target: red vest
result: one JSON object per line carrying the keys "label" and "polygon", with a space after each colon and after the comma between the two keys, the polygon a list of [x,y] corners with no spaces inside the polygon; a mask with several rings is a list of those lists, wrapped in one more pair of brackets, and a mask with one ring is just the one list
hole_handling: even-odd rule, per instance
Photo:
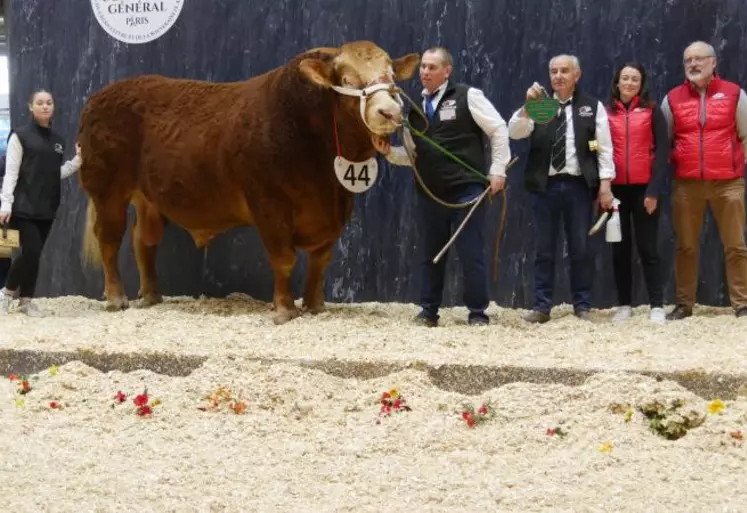
{"label": "red vest", "polygon": [[650,181],[654,159],[654,142],[652,120],[652,107],[638,107],[640,97],[636,96],[631,101],[630,109],[628,111],[620,100],[616,100],[617,111],[613,112],[607,107],[610,128],[613,147],[613,155],[616,175],[613,184],[645,184]]}
{"label": "red vest", "polygon": [[667,96],[674,124],[672,161],[675,165],[675,177],[679,179],[725,180],[744,176],[744,152],[737,135],[736,124],[736,111],[741,88],[736,84],[714,76],[707,88],[704,100],[688,81],[670,91]]}

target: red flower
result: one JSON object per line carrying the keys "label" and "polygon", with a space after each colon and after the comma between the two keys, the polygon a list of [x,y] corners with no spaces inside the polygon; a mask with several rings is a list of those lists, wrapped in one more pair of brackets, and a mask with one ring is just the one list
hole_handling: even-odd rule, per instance
{"label": "red flower", "polygon": [[59,409],[60,407],[60,406],[57,402],[53,401],[52,400],[49,404],[49,407],[53,409]]}
{"label": "red flower", "polygon": [[18,379],[18,376],[16,375],[10,375],[9,378],[10,381],[14,381]]}
{"label": "red flower", "polygon": [[472,428],[476,425],[476,421],[471,414],[468,413],[466,418],[465,419],[467,423],[468,427]]}
{"label": "red flower", "polygon": [[486,404],[484,402],[480,408],[479,407],[478,413],[482,415],[484,415],[488,414],[488,408]]}
{"label": "red flower", "polygon": [[146,404],[139,406],[138,411],[137,409],[137,414],[141,416],[150,415],[152,414],[152,410],[151,407]]}
{"label": "red flower", "polygon": [[135,406],[142,407],[147,405],[148,401],[148,396],[147,392],[142,393],[144,394],[139,394],[134,398],[133,402]]}
{"label": "red flower", "polygon": [[388,393],[390,392],[383,392],[382,396],[382,400],[388,399],[392,396]]}
{"label": "red flower", "polygon": [[118,403],[122,403],[126,401],[126,395],[120,390],[115,394],[114,398]]}
{"label": "red flower", "polygon": [[471,416],[471,413],[468,411],[464,411],[462,414],[462,416],[464,420],[468,420]]}
{"label": "red flower", "polygon": [[395,400],[393,405],[395,409],[399,409],[401,404],[401,400],[400,399],[396,399],[398,400]]}
{"label": "red flower", "polygon": [[555,430],[552,428],[548,428],[546,432],[547,435],[550,436],[554,436],[555,434]]}

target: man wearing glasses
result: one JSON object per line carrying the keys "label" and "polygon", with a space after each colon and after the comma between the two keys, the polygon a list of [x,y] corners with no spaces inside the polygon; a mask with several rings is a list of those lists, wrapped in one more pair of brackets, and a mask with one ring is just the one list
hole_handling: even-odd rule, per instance
{"label": "man wearing glasses", "polygon": [[675,170],[674,175],[672,209],[673,225],[677,241],[675,254],[676,306],[667,316],[670,321],[690,317],[697,296],[699,239],[705,208],[709,204],[717,224],[724,249],[727,279],[731,304],[737,317],[747,317],[747,249],[745,245],[745,191],[744,166],[747,153],[747,96],[739,85],[722,79],[715,72],[717,59],[714,48],[709,44],[699,41],[691,44],[684,51],[685,82],[671,90],[663,100],[661,107],[667,121],[672,148],[672,160]]}

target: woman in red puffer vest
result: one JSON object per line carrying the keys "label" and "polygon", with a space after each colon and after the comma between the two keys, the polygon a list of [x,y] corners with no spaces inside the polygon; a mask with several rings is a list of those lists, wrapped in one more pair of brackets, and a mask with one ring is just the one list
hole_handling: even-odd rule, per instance
{"label": "woman in red puffer vest", "polygon": [[613,80],[607,109],[613,145],[616,178],[612,182],[612,193],[620,202],[619,211],[623,241],[613,244],[613,265],[619,305],[613,319],[618,322],[629,318],[632,313],[632,239],[631,228],[634,224],[635,239],[642,266],[651,308],[650,319],[655,322],[665,323],[665,314],[663,307],[663,287],[664,283],[658,251],[658,228],[659,220],[658,197],[667,173],[669,152],[666,121],[660,109],[649,96],[644,67],[637,63],[627,63],[617,69]]}

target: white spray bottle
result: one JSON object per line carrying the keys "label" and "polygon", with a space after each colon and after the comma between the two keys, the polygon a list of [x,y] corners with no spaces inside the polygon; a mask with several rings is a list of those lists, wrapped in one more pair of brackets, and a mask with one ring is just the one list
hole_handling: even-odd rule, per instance
{"label": "white spray bottle", "polygon": [[620,202],[616,197],[613,201],[613,205],[612,214],[606,225],[606,234],[605,232],[606,241],[612,243],[621,242],[622,238],[620,221],[619,208]]}

